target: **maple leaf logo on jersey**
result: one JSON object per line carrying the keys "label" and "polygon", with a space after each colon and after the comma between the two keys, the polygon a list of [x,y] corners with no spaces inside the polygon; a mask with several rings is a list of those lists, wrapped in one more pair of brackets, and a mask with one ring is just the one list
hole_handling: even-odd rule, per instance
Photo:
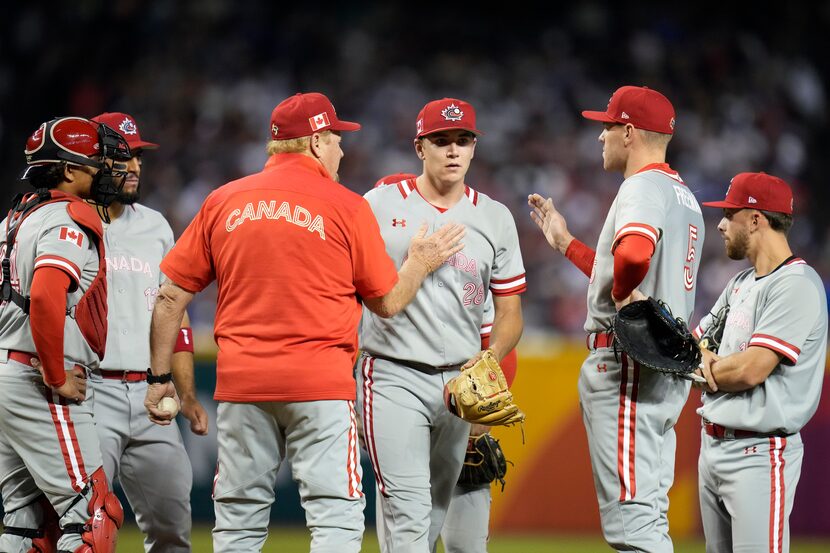
{"label": "maple leaf logo on jersey", "polygon": [[459,121],[463,118],[464,114],[462,110],[457,106],[453,103],[446,107],[441,113],[445,120],[450,121]]}
{"label": "maple leaf logo on jersey", "polygon": [[125,119],[121,122],[119,126],[119,130],[122,134],[131,135],[136,135],[138,131],[137,132],[137,127],[134,121],[129,118],[125,117]]}
{"label": "maple leaf logo on jersey", "polygon": [[83,242],[83,234],[77,230],[69,227],[61,227],[59,231],[59,240],[65,241],[73,243],[81,249]]}

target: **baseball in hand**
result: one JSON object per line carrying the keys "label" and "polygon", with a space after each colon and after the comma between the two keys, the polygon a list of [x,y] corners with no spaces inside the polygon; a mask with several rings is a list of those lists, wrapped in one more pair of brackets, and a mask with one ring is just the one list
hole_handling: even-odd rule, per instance
{"label": "baseball in hand", "polygon": [[169,397],[163,397],[158,403],[157,408],[161,411],[169,412],[172,416],[176,416],[179,410],[179,405],[175,398]]}

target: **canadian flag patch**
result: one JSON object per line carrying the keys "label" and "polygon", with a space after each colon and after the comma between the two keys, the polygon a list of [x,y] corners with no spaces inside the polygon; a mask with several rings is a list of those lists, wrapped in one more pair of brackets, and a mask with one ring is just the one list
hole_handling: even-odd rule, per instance
{"label": "canadian flag patch", "polygon": [[309,119],[312,131],[317,131],[330,125],[330,121],[326,112],[323,112],[319,114],[310,118]]}
{"label": "canadian flag patch", "polygon": [[59,240],[65,241],[73,243],[80,248],[84,247],[83,246],[83,241],[84,235],[76,229],[69,227],[61,227],[59,231]]}

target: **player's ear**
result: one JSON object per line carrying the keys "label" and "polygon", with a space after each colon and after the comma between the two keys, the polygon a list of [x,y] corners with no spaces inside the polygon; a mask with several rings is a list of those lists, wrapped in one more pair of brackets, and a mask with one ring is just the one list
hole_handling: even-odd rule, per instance
{"label": "player's ear", "polygon": [[631,143],[633,139],[634,135],[636,131],[635,127],[631,123],[624,125],[624,132],[623,136],[625,144],[627,145]]}
{"label": "player's ear", "polygon": [[422,139],[418,138],[417,138],[413,140],[414,144],[414,147],[418,156],[421,160],[425,160],[425,155],[423,149]]}
{"label": "player's ear", "polygon": [[322,146],[322,136],[318,133],[313,133],[309,138],[309,147],[312,154],[314,158],[320,158],[321,154]]}

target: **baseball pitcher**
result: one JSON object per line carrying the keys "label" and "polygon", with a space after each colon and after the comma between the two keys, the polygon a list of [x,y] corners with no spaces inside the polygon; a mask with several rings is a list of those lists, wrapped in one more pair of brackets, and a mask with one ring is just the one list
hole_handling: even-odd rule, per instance
{"label": "baseball pitcher", "polygon": [[416,120],[415,151],[423,163],[423,173],[416,178],[373,189],[365,195],[376,217],[388,253],[399,267],[407,258],[406,244],[424,221],[434,230],[451,221],[466,225],[465,247],[425,280],[413,302],[400,315],[384,319],[368,312],[362,321],[358,390],[365,442],[374,470],[379,491],[378,505],[382,512],[381,549],[386,552],[434,552],[464,458],[471,425],[448,412],[443,399],[445,383],[459,374],[463,365],[479,355],[486,297],[493,294],[494,318],[490,347],[500,360],[517,344],[522,330],[520,294],[527,288],[515,224],[506,207],[465,184],[464,179],[474,154],[478,131],[473,106],[462,100],[447,98],[427,103]]}

